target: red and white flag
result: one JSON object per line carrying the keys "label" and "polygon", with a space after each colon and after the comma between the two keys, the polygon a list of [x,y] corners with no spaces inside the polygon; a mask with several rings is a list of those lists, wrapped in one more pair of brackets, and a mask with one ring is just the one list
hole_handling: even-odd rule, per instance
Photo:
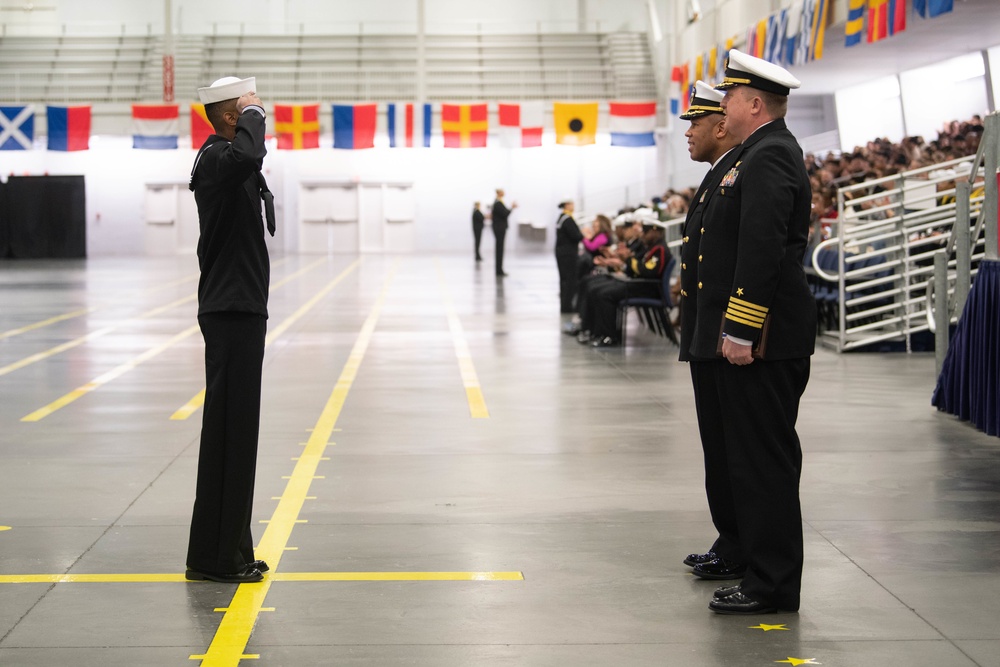
{"label": "red and white flag", "polygon": [[513,104],[499,103],[499,138],[501,146],[510,148],[523,147],[536,147],[542,145],[542,139],[544,108],[542,101],[530,101]]}

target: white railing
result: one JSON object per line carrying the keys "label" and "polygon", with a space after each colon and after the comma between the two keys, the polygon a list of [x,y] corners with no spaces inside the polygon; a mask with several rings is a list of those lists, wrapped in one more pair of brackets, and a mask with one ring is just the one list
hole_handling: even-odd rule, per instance
{"label": "white railing", "polygon": [[[822,321],[828,326],[822,338],[833,343],[838,351],[857,349],[883,341],[902,341],[911,351],[911,337],[916,333],[929,330],[927,293],[934,274],[934,255],[950,243],[956,219],[956,181],[971,179],[974,184],[969,198],[970,226],[975,227],[984,200],[983,173],[972,156],[843,188],[838,191],[838,218],[832,222],[837,235],[821,242],[812,251],[809,267],[816,278],[816,292]],[[984,256],[984,242],[981,235],[972,244],[972,262],[976,262]],[[954,278],[949,285],[949,292],[954,291]]]}

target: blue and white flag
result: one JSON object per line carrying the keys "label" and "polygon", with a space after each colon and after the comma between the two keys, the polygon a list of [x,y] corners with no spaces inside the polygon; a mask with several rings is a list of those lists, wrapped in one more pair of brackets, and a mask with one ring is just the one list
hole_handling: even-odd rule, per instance
{"label": "blue and white flag", "polygon": [[34,109],[32,105],[25,106],[0,106],[0,150],[31,150],[34,138]]}

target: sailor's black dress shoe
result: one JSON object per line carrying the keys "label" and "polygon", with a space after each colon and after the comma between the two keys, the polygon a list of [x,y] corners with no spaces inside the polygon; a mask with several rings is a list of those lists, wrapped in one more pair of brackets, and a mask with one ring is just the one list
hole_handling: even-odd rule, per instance
{"label": "sailor's black dress shoe", "polygon": [[747,568],[745,564],[728,561],[722,558],[716,558],[715,560],[694,566],[692,573],[700,578],[714,580],[720,580],[737,579],[743,577]]}
{"label": "sailor's black dress shoe", "polygon": [[249,564],[239,571],[234,573],[217,573],[191,569],[187,569],[185,573],[185,579],[192,581],[200,581],[207,580],[222,583],[236,583],[238,584],[260,582],[263,578],[263,574],[259,569]]}
{"label": "sailor's black dress shoe", "polygon": [[718,554],[710,550],[703,554],[689,554],[683,561],[684,564],[692,567],[712,561],[718,558]]}
{"label": "sailor's black dress shoe", "polygon": [[715,590],[713,594],[713,599],[721,599],[727,597],[741,591],[740,590],[740,585],[729,586],[721,587]]}
{"label": "sailor's black dress shoe", "polygon": [[758,614],[773,613],[777,611],[777,608],[755,600],[738,591],[726,597],[719,599],[714,599],[708,604],[711,610],[721,614]]}
{"label": "sailor's black dress shoe", "polygon": [[248,563],[248,567],[259,569],[261,573],[265,573],[269,571],[269,567],[267,563],[263,560],[258,559]]}

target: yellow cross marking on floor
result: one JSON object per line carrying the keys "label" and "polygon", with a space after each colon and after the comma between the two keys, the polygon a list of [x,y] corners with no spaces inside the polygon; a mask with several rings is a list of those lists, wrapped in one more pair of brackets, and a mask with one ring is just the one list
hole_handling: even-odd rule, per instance
{"label": "yellow cross marking on floor", "polygon": [[762,624],[755,626],[749,626],[750,629],[760,629],[766,632],[774,630],[790,630],[783,624],[770,625],[766,624]]}
{"label": "yellow cross marking on floor", "polygon": [[788,657],[787,659],[774,662],[779,663],[786,663],[794,666],[801,665],[819,665],[823,663],[815,662],[813,658],[799,659],[801,658]]}

